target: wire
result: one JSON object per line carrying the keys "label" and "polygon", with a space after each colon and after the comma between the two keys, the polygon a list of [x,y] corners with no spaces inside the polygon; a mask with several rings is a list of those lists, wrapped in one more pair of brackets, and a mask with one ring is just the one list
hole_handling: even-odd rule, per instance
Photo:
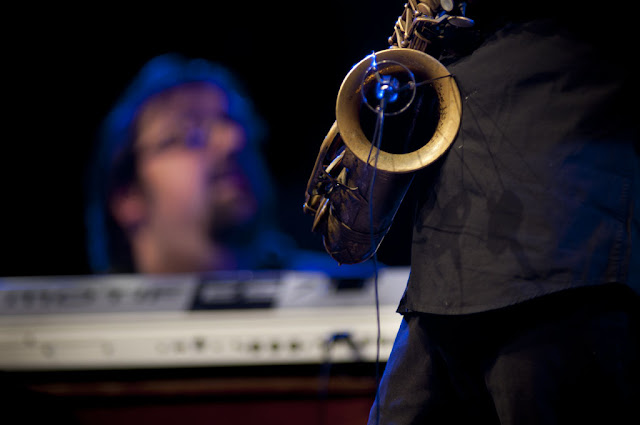
{"label": "wire", "polygon": [[377,118],[373,138],[367,161],[369,165],[374,144],[376,147],[376,151],[371,181],[369,187],[369,212],[370,240],[371,248],[374,250],[372,258],[374,270],[374,286],[377,332],[376,343],[375,375],[376,383],[376,425],[379,424],[380,416],[379,390],[381,377],[380,376],[380,362],[381,330],[379,296],[378,272],[377,250],[375,247],[375,231],[373,225],[373,192],[377,170],[377,166],[380,150],[384,121],[384,113],[385,101],[381,98],[381,104],[376,108]]}
{"label": "wire", "polygon": [[329,386],[331,375],[332,363],[333,365],[331,353],[334,346],[339,343],[346,343],[355,356],[356,361],[361,361],[362,357],[360,350],[354,339],[352,334],[348,332],[338,332],[331,335],[323,344],[324,350],[324,356],[321,373],[319,375],[320,380],[318,388],[318,395],[321,402],[318,406],[318,412],[317,416],[319,425],[327,424],[328,418],[327,412],[328,408]]}

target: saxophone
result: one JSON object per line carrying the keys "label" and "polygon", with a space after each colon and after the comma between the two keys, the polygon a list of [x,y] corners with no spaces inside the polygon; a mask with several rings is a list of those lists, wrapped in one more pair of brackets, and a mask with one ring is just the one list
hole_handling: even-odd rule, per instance
{"label": "saxophone", "polygon": [[312,231],[322,234],[324,247],[331,257],[341,264],[354,264],[371,258],[387,233],[417,171],[436,161],[452,145],[460,126],[462,108],[459,90],[453,77],[442,64],[427,52],[441,54],[446,31],[473,27],[474,21],[466,17],[466,2],[450,0],[409,0],[394,27],[388,49],[372,53],[354,66],[341,83],[336,102],[336,119],[322,143],[306,189],[303,211],[313,217]]}

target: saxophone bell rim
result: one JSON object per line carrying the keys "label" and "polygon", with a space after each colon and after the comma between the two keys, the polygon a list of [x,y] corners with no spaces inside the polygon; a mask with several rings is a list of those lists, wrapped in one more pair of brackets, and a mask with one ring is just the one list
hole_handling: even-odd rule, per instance
{"label": "saxophone bell rim", "polygon": [[[344,143],[358,159],[371,165],[376,165],[378,169],[394,173],[403,173],[414,172],[427,166],[439,158],[453,142],[460,126],[462,105],[459,90],[454,78],[442,64],[430,55],[418,50],[406,48],[392,48],[377,52],[364,58],[352,68],[343,81],[339,91],[336,103],[336,120],[339,131]],[[433,80],[433,86],[438,97],[440,117],[433,135],[423,146],[414,151],[401,154],[395,154],[380,150],[374,164],[374,155],[369,156],[372,144],[363,132],[359,117],[361,104],[363,100],[362,83],[374,60],[396,62],[417,76],[425,80]]]}

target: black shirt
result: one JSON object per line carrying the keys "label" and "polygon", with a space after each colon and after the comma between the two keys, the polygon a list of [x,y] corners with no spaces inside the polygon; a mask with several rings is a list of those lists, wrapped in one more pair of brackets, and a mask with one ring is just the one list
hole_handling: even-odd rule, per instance
{"label": "black shirt", "polygon": [[569,288],[610,283],[625,283],[640,288],[640,235],[640,170],[635,117],[627,70],[602,48],[562,27],[556,20],[539,20],[505,26],[483,42],[473,53],[448,65],[459,86],[464,107],[460,132],[444,159],[422,172],[413,184],[418,199],[413,235],[411,275],[398,311],[404,313],[412,311],[445,314],[469,313],[498,308]]}

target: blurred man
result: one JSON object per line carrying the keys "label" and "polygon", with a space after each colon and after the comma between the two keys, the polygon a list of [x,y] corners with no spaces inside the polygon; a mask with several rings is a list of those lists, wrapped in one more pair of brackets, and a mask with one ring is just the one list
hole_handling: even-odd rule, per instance
{"label": "blurred man", "polygon": [[100,272],[175,273],[247,268],[278,268],[287,266],[291,257],[285,252],[292,246],[286,237],[275,229],[272,211],[273,190],[258,145],[262,127],[246,97],[227,70],[201,59],[192,60],[171,54],[154,58],[145,65],[104,122],[95,161],[90,170],[89,202],[87,212],[89,235],[89,254],[93,271]]}

